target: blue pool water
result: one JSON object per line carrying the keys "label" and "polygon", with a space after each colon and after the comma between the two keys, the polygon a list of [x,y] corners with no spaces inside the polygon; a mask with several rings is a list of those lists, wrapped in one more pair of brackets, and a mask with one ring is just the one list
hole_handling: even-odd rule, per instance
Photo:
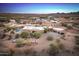
{"label": "blue pool water", "polygon": [[21,32],[21,29],[16,29],[16,32]]}

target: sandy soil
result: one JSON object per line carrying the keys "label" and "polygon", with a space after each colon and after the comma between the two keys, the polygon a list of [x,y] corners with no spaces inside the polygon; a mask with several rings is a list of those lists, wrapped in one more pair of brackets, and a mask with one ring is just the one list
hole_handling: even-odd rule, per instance
{"label": "sandy soil", "polygon": [[[47,54],[47,50],[49,46],[53,41],[57,39],[60,39],[61,43],[63,43],[64,46],[66,51],[67,50],[66,52],[61,52],[61,53],[59,53],[58,55],[72,55],[72,53],[71,52],[70,53],[68,52],[67,51],[73,51],[73,47],[74,47],[75,43],[74,43],[74,38],[73,35],[69,36],[71,33],[66,33],[66,37],[65,38],[66,40],[65,40],[61,38],[61,35],[57,33],[54,32],[48,32],[48,33],[42,35],[39,39],[34,39],[34,38],[29,39],[29,41],[32,41],[32,42],[37,42],[38,44],[32,45],[32,46],[24,46],[24,47],[20,47],[20,48],[18,48],[15,46],[15,43],[12,43],[12,41],[11,40],[6,40],[6,41],[4,41],[4,44],[6,48],[12,49],[12,50],[15,50],[15,55],[25,55],[25,54],[23,54],[25,50],[30,49],[33,50],[37,52],[36,55],[38,55],[38,56],[43,56],[43,55],[46,56],[46,55],[49,55]],[[55,39],[51,41],[49,41],[45,39],[47,38],[47,36],[52,36]],[[67,53],[66,52],[67,52]]]}

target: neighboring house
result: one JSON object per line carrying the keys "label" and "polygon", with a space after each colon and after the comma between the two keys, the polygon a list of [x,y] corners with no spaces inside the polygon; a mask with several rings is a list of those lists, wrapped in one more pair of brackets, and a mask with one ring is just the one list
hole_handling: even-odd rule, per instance
{"label": "neighboring house", "polygon": [[10,19],[10,23],[15,24],[16,24],[16,21],[14,19]]}
{"label": "neighboring house", "polygon": [[61,25],[61,21],[51,20],[49,21],[52,23],[52,27],[60,27]]}
{"label": "neighboring house", "polygon": [[58,28],[54,27],[53,30],[54,31],[60,33],[64,33],[66,28],[60,28],[62,27]]}
{"label": "neighboring house", "polygon": [[36,26],[30,25],[32,24],[28,24],[24,26],[23,30],[34,31],[43,31],[44,29],[44,27]]}

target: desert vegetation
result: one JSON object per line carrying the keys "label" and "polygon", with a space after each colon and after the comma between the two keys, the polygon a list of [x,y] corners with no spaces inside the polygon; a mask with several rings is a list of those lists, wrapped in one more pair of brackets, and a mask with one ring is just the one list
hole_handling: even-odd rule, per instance
{"label": "desert vegetation", "polygon": [[57,39],[55,42],[50,44],[49,47],[48,52],[50,56],[54,56],[58,54],[59,53],[61,52],[59,51],[63,51],[64,47],[62,43],[61,44],[60,40]]}
{"label": "desert vegetation", "polygon": [[53,37],[52,36],[48,36],[47,39],[49,41],[53,40]]}
{"label": "desert vegetation", "polygon": [[[75,16],[74,13],[66,13],[68,14],[62,13],[56,13],[58,14],[53,15],[55,14],[37,14],[39,15],[35,14],[0,14],[0,16],[2,16],[6,18],[7,19],[2,20],[1,18],[0,21],[0,53],[8,53],[6,54],[0,54],[0,55],[4,55],[8,56],[7,55],[11,56],[18,55],[23,55],[27,56],[32,55],[34,56],[45,55],[43,56],[47,55],[51,56],[66,55],[79,55],[78,51],[79,49],[79,38],[78,34],[79,35],[78,31],[79,26],[78,21],[79,17],[78,19],[78,13],[75,13]],[[75,36],[75,40],[74,38]]]}
{"label": "desert vegetation", "polygon": [[74,49],[77,51],[79,50],[79,36],[75,36],[75,44],[76,44]]}

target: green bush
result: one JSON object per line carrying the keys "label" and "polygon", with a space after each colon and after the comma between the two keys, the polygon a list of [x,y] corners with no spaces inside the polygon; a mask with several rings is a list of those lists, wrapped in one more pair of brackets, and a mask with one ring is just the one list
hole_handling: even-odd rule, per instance
{"label": "green bush", "polygon": [[58,40],[55,42],[51,43],[49,49],[48,50],[48,54],[51,55],[56,55],[60,52],[58,51],[63,51],[64,49],[64,45]]}
{"label": "green bush", "polygon": [[28,46],[31,46],[33,44],[29,41],[27,41],[24,43]]}
{"label": "green bush", "polygon": [[17,40],[16,41],[16,46],[19,47],[20,47],[26,44],[24,41],[26,40],[22,39],[19,39]]}
{"label": "green bush", "polygon": [[48,29],[46,28],[44,28],[44,33],[47,33],[48,31]]}
{"label": "green bush", "polygon": [[31,34],[33,38],[34,36],[36,39],[40,38],[41,34],[42,33],[36,32],[35,32]]}
{"label": "green bush", "polygon": [[50,44],[50,46],[48,50],[48,54],[52,56],[53,56],[57,55],[59,51],[57,46],[53,44]]}
{"label": "green bush", "polygon": [[7,32],[11,30],[15,30],[16,28],[17,27],[12,27],[6,26],[5,29],[6,27],[5,31]]}
{"label": "green bush", "polygon": [[6,27],[6,31],[10,31],[12,28],[10,27]]}
{"label": "green bush", "polygon": [[23,32],[19,35],[23,38],[27,38],[29,35],[29,33],[27,32]]}

